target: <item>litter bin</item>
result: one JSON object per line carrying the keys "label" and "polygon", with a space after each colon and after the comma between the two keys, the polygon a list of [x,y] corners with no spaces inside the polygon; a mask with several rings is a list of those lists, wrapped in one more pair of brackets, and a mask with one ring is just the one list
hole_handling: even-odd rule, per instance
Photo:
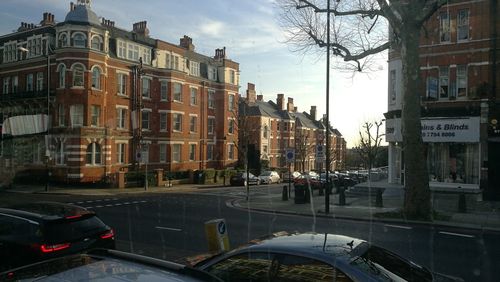
{"label": "litter bin", "polygon": [[307,190],[305,185],[299,184],[294,184],[294,203],[297,204],[302,204],[306,203],[306,192]]}

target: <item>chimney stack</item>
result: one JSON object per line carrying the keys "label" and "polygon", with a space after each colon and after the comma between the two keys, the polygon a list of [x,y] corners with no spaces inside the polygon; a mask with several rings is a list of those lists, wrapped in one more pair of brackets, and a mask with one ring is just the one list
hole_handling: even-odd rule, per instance
{"label": "chimney stack", "polygon": [[294,106],[293,102],[293,98],[290,98],[289,96],[287,106],[287,111],[289,112],[293,112]]}
{"label": "chimney stack", "polygon": [[195,47],[192,43],[192,38],[186,35],[184,35],[183,38],[180,38],[180,46],[190,51],[194,51]]}
{"label": "chimney stack", "polygon": [[40,25],[44,26],[49,25],[55,24],[54,23],[54,15],[50,14],[52,13],[45,12],[44,14],[43,12],[43,18],[41,22],[40,21]]}
{"label": "chimney stack", "polygon": [[250,103],[254,103],[256,101],[256,97],[255,84],[251,83],[248,83],[247,86],[247,92],[246,90],[247,98],[247,102]]}
{"label": "chimney stack", "polygon": [[285,110],[284,95],[285,94],[278,94],[277,97],[277,103],[276,103],[278,107],[279,110]]}
{"label": "chimney stack", "polygon": [[257,101],[263,101],[263,95],[257,95]]}
{"label": "chimney stack", "polygon": [[100,23],[104,26],[113,27],[115,26],[115,22],[104,18],[102,18],[102,23]]}
{"label": "chimney stack", "polygon": [[297,112],[298,107],[297,109],[296,105],[293,109],[293,112]]}
{"label": "chimney stack", "polygon": [[311,118],[314,120],[316,120],[316,115],[317,109],[316,111],[316,106],[311,106],[310,113]]}
{"label": "chimney stack", "polygon": [[133,32],[137,34],[139,34],[145,37],[149,37],[149,30],[147,27],[147,21],[142,21],[133,24]]}
{"label": "chimney stack", "polygon": [[226,57],[226,47],[221,48],[223,49],[219,49],[219,48],[215,50],[215,54],[214,59],[225,59]]}

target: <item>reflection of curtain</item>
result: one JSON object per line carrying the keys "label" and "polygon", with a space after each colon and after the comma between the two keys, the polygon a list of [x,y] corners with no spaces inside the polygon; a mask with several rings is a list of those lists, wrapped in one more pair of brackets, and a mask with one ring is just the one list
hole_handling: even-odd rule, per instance
{"label": "reflection of curtain", "polygon": [[465,183],[475,184],[479,184],[479,145],[477,144],[467,144],[466,147],[464,160],[465,166]]}

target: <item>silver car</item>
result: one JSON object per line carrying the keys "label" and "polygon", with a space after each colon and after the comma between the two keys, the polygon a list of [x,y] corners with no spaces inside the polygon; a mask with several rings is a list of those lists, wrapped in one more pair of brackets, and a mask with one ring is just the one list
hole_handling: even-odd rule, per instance
{"label": "silver car", "polygon": [[432,272],[421,266],[399,256],[385,249],[378,247],[360,239],[340,235],[308,233],[302,234],[289,234],[284,231],[263,239],[253,240],[250,244],[221,255],[206,259],[195,264],[196,268],[206,271],[226,281],[346,281],[461,281],[460,279]]}

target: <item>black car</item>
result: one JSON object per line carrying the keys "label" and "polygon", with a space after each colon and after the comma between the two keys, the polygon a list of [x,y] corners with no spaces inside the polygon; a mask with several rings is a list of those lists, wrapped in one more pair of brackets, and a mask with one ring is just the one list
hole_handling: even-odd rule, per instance
{"label": "black car", "polygon": [[4,208],[0,208],[0,259],[0,271],[55,257],[71,254],[94,248],[115,248],[115,235],[113,230],[99,219],[94,212],[81,207],[66,204],[49,202],[38,202]]}
{"label": "black car", "polygon": [[[245,172],[240,172],[242,173],[238,173],[230,178],[230,184],[234,186],[246,186],[247,180],[247,173]],[[251,185],[260,185],[260,178],[256,176],[251,173],[249,173],[248,184]]]}
{"label": "black car", "polygon": [[11,270],[0,274],[0,281],[111,281],[173,281],[177,282],[182,281],[190,282],[205,281],[223,281],[206,272],[176,263],[113,250],[94,250],[87,253],[70,255],[52,259]]}

